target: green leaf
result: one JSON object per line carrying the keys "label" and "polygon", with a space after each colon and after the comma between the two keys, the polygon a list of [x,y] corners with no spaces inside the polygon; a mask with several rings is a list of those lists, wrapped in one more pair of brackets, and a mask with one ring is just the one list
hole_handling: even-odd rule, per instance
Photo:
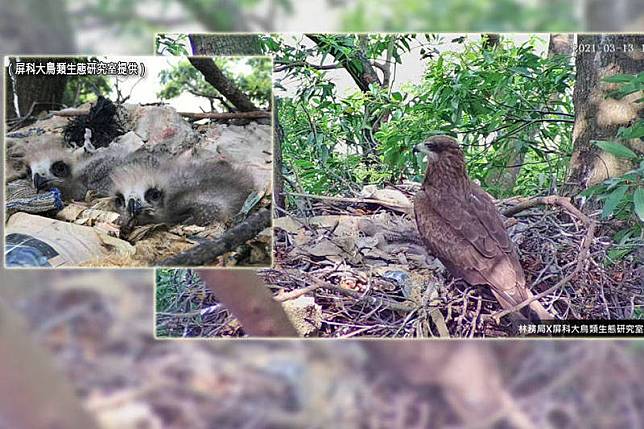
{"label": "green leaf", "polygon": [[632,75],[624,74],[615,74],[617,75],[610,76],[603,79],[605,82],[612,83],[629,83],[636,80],[636,76]]}
{"label": "green leaf", "polygon": [[527,77],[532,77],[532,75],[529,69],[525,67],[512,67],[508,69],[513,72],[521,75]]}
{"label": "green leaf", "polygon": [[644,187],[638,187],[635,192],[633,197],[634,205],[634,210],[637,216],[639,217],[640,221],[644,222]]}
{"label": "green leaf", "polygon": [[593,141],[594,144],[599,147],[603,150],[612,154],[620,158],[633,159],[638,158],[638,155],[630,149],[623,145],[619,143],[606,141]]}
{"label": "green leaf", "polygon": [[626,193],[629,187],[628,185],[623,185],[614,190],[608,197],[605,202],[604,207],[601,214],[602,218],[607,218],[611,216],[619,204],[623,200]]}
{"label": "green leaf", "polygon": [[644,120],[638,121],[630,127],[626,128],[621,128],[618,132],[618,136],[623,139],[638,139],[644,137]]}

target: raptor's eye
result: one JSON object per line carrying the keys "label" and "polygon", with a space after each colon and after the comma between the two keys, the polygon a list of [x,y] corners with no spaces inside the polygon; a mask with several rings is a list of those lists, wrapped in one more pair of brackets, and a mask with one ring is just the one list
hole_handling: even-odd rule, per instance
{"label": "raptor's eye", "polygon": [[58,162],[53,163],[51,167],[51,171],[53,175],[57,177],[62,178],[69,176],[70,172],[70,168],[69,167],[65,162],[61,161],[56,161]]}
{"label": "raptor's eye", "polygon": [[114,201],[116,206],[116,207],[120,208],[124,206],[124,196],[120,193],[116,194]]}
{"label": "raptor's eye", "polygon": [[162,193],[161,191],[155,188],[151,188],[146,191],[144,196],[146,201],[151,202],[155,202],[161,199]]}

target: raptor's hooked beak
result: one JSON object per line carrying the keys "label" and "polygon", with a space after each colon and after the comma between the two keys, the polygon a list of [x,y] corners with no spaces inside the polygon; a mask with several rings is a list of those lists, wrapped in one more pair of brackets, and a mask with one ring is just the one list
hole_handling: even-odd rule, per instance
{"label": "raptor's hooked beak", "polygon": [[33,178],[33,184],[37,191],[40,191],[45,189],[48,181],[43,177],[36,173]]}
{"label": "raptor's hooked beak", "polygon": [[427,144],[424,142],[419,144],[415,145],[414,149],[414,153],[419,153],[426,154],[428,158],[429,161],[434,161],[438,159],[438,155],[429,148]]}
{"label": "raptor's hooked beak", "polygon": [[129,215],[133,217],[138,216],[142,211],[142,207],[141,203],[137,200],[132,198],[133,199],[129,199],[127,206],[127,210]]}
{"label": "raptor's hooked beak", "polygon": [[414,148],[415,152],[417,152],[427,154],[433,153],[430,148],[429,148],[425,142],[417,144]]}

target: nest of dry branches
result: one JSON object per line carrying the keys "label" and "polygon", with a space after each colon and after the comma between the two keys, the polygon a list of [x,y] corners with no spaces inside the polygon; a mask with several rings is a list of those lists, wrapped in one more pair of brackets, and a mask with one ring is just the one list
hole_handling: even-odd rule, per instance
{"label": "nest of dry branches", "polygon": [[[486,288],[474,286],[453,279],[431,255],[424,254],[412,218],[398,206],[393,210],[372,201],[344,199],[316,201],[315,197],[308,197],[308,215],[276,223],[276,269],[263,271],[264,278],[274,289],[291,293],[302,288],[315,295],[315,302],[323,307],[324,323],[319,335],[325,337],[374,336],[378,337],[479,336],[507,336],[513,331],[499,318],[506,313]],[[581,212],[565,198],[551,196],[531,199],[514,198],[498,202],[499,211],[510,216],[507,223],[509,233],[518,248],[528,284],[543,304],[560,319],[633,319],[644,305],[644,299],[637,260],[633,257],[614,261],[607,256],[614,243],[608,234],[612,232],[595,218]]]}
{"label": "nest of dry branches", "polygon": [[[319,323],[304,334],[316,337],[343,337],[416,338],[439,337],[494,337],[516,335],[516,331],[504,317],[509,311],[503,310],[488,288],[470,285],[450,276],[439,261],[427,253],[418,235],[410,210],[410,197],[416,189],[411,185],[367,198],[340,198],[299,195],[306,211],[297,215],[288,214],[275,220],[275,268],[258,271],[278,301],[284,303],[307,297],[321,315]],[[514,198],[498,201],[498,209],[508,217],[506,227],[519,252],[527,282],[535,296],[558,319],[615,319],[620,320],[638,318],[644,305],[644,299],[637,255],[614,261],[608,256],[613,244],[610,227],[601,223],[594,214],[584,214],[565,198],[549,196],[532,198]],[[193,275],[181,270],[174,281],[178,286],[175,300],[157,314],[157,324],[164,335],[185,337],[202,336],[244,336],[243,329],[203,284],[180,278]],[[529,305],[527,300],[515,309]]]}

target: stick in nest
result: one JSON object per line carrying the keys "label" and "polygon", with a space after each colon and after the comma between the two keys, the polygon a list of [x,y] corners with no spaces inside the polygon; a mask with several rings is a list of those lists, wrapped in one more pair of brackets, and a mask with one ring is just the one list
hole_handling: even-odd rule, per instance
{"label": "stick in nest", "polygon": [[507,209],[501,213],[506,217],[511,217],[520,212],[540,205],[558,205],[580,220],[587,226],[589,226],[591,222],[590,218],[573,205],[568,198],[555,195],[548,196],[531,198],[525,201]]}
{"label": "stick in nest", "polygon": [[157,266],[201,266],[210,263],[219,256],[233,249],[258,235],[263,230],[271,226],[271,210],[263,208],[256,213],[250,216],[244,221],[229,229],[216,239],[203,243],[177,255],[165,259],[159,262]]}
{"label": "stick in nest", "polygon": [[[385,299],[371,296],[365,296],[364,294],[326,282],[307,273],[296,272],[293,270],[282,271],[295,280],[302,281],[310,284],[307,287],[284,294],[275,298],[280,302],[296,298],[307,292],[313,291],[319,288],[323,288],[339,292],[347,296],[354,298],[359,301],[366,301],[372,305],[385,307],[393,311],[410,312],[417,310],[417,306],[411,306]],[[301,294],[300,291],[306,291]]]}
{"label": "stick in nest", "polygon": [[575,269],[554,285],[546,290],[518,304],[513,307],[493,314],[491,316],[498,324],[502,317],[510,313],[518,311],[527,306],[532,302],[538,299],[543,298],[567,283],[571,280],[582,270],[584,260],[586,260],[589,254],[591,244],[593,240],[597,222],[591,221],[586,217],[590,223],[587,232],[581,245],[581,248],[577,259],[577,263]]}

